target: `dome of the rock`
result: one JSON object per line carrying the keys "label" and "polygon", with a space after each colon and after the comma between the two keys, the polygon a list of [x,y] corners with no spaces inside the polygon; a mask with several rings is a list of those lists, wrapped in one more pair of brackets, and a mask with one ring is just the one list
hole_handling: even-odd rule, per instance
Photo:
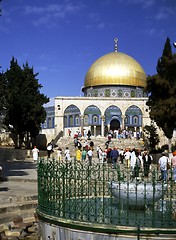
{"label": "dome of the rock", "polygon": [[120,52],[111,52],[101,57],[94,62],[89,69],[86,75],[84,83],[84,88],[103,86],[127,86],[140,87],[144,88],[146,85],[146,75],[142,67],[135,59],[128,55]]}

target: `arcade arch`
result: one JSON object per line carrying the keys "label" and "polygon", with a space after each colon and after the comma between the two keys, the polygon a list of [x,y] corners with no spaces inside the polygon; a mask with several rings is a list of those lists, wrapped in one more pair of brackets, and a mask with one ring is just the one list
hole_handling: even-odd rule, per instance
{"label": "arcade arch", "polygon": [[74,105],[70,105],[65,109],[64,114],[64,128],[66,128],[79,127],[80,125],[80,111],[78,107]]}
{"label": "arcade arch", "polygon": [[140,129],[142,126],[142,112],[140,108],[138,106],[134,105],[130,106],[125,112],[125,116],[122,116],[122,112],[120,108],[118,106],[114,105],[109,106],[105,111],[103,116],[103,114],[100,108],[94,105],[89,106],[83,111],[83,115],[81,115],[81,113],[80,109],[76,106],[72,104],[67,107],[64,112],[64,129],[69,128],[73,130],[78,131],[78,130],[83,134],[90,129],[93,136],[102,135],[107,135],[108,131],[112,130],[112,131],[120,129],[129,129],[135,131],[133,130]]}
{"label": "arcade arch", "polygon": [[100,109],[96,106],[95,105],[91,105],[87,107],[84,111],[84,127],[83,125],[85,133],[84,132],[84,136],[89,128],[90,129],[92,134],[92,135],[96,136],[101,134],[101,113]]}

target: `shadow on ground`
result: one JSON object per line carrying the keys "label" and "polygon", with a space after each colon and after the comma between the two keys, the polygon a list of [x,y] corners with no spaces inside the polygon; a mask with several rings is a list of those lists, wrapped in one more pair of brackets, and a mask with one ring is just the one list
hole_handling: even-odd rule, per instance
{"label": "shadow on ground", "polygon": [[0,162],[0,166],[2,166],[2,174],[1,179],[5,181],[8,177],[14,176],[18,176],[18,177],[30,175],[30,171],[33,169],[36,169],[36,164],[30,161],[19,161],[15,160],[17,161],[12,161]]}

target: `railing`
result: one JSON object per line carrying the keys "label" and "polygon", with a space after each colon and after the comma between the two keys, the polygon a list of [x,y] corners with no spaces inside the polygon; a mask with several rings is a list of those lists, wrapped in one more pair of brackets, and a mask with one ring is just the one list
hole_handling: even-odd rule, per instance
{"label": "railing", "polygon": [[[107,225],[108,228],[112,227],[121,226],[133,227],[146,229],[164,229],[176,231],[176,185],[172,179],[172,169],[168,174],[166,183],[159,180],[159,173],[156,166],[153,165],[148,178],[144,178],[141,170],[138,178],[133,178],[131,170],[123,165],[119,165],[116,169],[112,169],[111,165],[99,163],[88,165],[88,162],[80,162],[76,161],[70,162],[61,162],[53,160],[40,159],[38,166],[38,211],[57,218],[74,221],[86,224]],[[112,183],[116,183],[119,187],[116,192],[116,197],[114,197]],[[142,204],[138,204],[138,200],[141,193],[144,199]],[[152,193],[152,201],[148,202],[148,195]],[[131,204],[131,197],[136,199],[136,204]],[[158,200],[156,197],[157,190],[161,196]],[[147,185],[149,185],[153,192],[149,192]],[[138,186],[142,186],[142,193]],[[160,185],[160,189],[158,191],[158,185]]]}

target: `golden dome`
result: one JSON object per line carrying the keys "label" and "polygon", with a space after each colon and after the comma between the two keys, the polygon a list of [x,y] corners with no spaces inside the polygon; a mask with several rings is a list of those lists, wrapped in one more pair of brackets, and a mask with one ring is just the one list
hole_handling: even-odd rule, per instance
{"label": "golden dome", "polygon": [[140,87],[145,87],[146,85],[146,75],[143,69],[139,63],[134,59],[128,55],[125,54],[120,52],[111,52],[101,57],[94,62],[89,69],[86,75],[84,83],[84,88],[93,87],[93,86],[112,85],[124,85]]}

